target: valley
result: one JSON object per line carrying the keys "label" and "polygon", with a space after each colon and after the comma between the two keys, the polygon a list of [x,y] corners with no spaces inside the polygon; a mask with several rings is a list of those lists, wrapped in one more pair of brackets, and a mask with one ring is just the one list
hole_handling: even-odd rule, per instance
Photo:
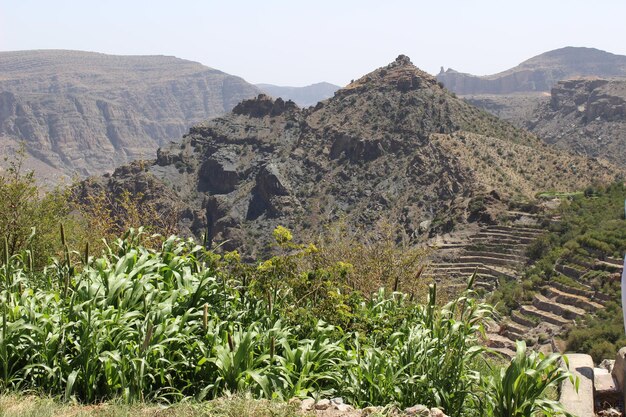
{"label": "valley", "polygon": [[[194,62],[166,56],[122,56],[63,50],[0,52],[0,147],[7,157],[0,171],[0,297],[0,388],[11,394],[0,396],[0,407],[25,407],[21,392],[43,390],[70,405],[120,401],[120,413],[129,413],[124,404],[178,404],[170,409],[193,413],[238,406],[261,407],[260,415],[344,415],[505,416],[499,406],[504,395],[527,396],[534,406],[566,384],[570,374],[559,365],[560,355],[573,350],[598,366],[625,345],[619,283],[626,240],[624,213],[626,166],[626,57],[588,48],[565,48],[544,53],[500,74],[478,77],[447,70],[435,77],[416,67],[405,54],[341,87],[324,82],[301,88],[252,83]],[[507,372],[534,379],[527,384],[543,387],[541,397],[504,386]],[[596,400],[596,412],[621,405],[611,384]],[[612,380],[609,369],[592,371]],[[563,411],[556,400],[549,412]]]}

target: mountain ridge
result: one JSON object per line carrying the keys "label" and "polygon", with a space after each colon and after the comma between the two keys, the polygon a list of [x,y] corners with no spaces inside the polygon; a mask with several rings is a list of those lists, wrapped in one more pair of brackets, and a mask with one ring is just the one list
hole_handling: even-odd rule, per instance
{"label": "mountain ridge", "polygon": [[196,235],[206,234],[209,241],[222,242],[224,249],[241,249],[253,256],[264,249],[273,228],[279,224],[306,235],[320,233],[324,227],[337,221],[344,221],[352,227],[372,227],[381,222],[394,222],[411,240],[421,240],[473,221],[495,222],[510,198],[532,198],[535,192],[549,188],[568,190],[584,187],[592,180],[610,182],[619,170],[601,160],[591,160],[557,152],[534,136],[464,102],[440,86],[435,78],[414,66],[406,56],[399,56],[396,60],[361,77],[314,107],[301,109],[295,103],[262,95],[239,104],[228,114],[193,126],[180,143],[159,150],[155,161],[121,167],[109,177],[94,178],[82,183],[77,194],[83,197],[99,189],[118,196],[122,189],[137,194],[165,209],[178,211],[181,229]]}
{"label": "mountain ridge", "polygon": [[443,66],[437,77],[449,90],[461,95],[492,94],[509,94],[523,92],[549,92],[550,88],[558,81],[570,78],[591,76],[608,77],[626,76],[626,56],[614,54],[593,48],[577,47],[570,46],[546,52],[531,58],[510,69],[492,75],[478,76],[464,73],[451,69],[444,71]]}
{"label": "mountain ridge", "polygon": [[0,52],[0,136],[14,149],[21,140],[26,144],[26,151],[61,176],[83,176],[111,171],[120,164],[152,155],[159,146],[183,135],[191,125],[207,118],[218,116],[231,110],[240,100],[258,95],[259,90],[242,79],[195,62],[168,56],[127,56],[67,50],[24,51]]}

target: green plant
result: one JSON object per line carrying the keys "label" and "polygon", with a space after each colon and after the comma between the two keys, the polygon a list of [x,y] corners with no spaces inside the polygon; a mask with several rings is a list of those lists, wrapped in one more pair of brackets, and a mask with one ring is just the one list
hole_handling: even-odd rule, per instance
{"label": "green plant", "polygon": [[561,359],[567,364],[567,357],[554,354],[547,357],[541,353],[533,352],[527,352],[525,343],[519,340],[516,344],[517,351],[509,366],[501,369],[500,376],[488,379],[485,388],[486,393],[484,406],[488,415],[496,417],[530,417],[541,413],[546,416],[571,415],[565,411],[559,402],[548,398],[549,390],[568,378],[573,382],[578,390],[578,383],[569,372],[560,366]]}

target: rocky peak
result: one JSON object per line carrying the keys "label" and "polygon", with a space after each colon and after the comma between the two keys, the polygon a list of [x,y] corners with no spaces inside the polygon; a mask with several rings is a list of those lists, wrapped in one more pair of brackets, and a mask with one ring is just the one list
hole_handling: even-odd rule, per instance
{"label": "rocky peak", "polygon": [[[148,172],[177,193],[167,204],[185,204],[180,223],[186,232],[198,235],[206,233],[209,241],[228,242],[224,248],[263,251],[273,228],[280,224],[303,236],[316,235],[328,224],[342,219],[350,226],[371,227],[379,222],[395,221],[415,241],[440,233],[445,233],[466,222],[484,218],[473,214],[472,201],[485,201],[482,207],[503,206],[510,195],[530,196],[549,185],[559,189],[578,188],[585,178],[613,178],[613,171],[598,163],[563,157],[542,146],[538,139],[476,109],[439,86],[434,78],[415,67],[407,57],[400,56],[397,60],[366,75],[315,107],[300,111],[294,104],[262,95],[237,105],[232,114],[210,120],[192,129],[182,142],[160,151],[157,163],[148,168]],[[545,166],[545,170],[534,169],[533,161]],[[501,197],[484,196],[495,189]],[[565,170],[576,166],[576,175]],[[152,198],[161,199],[161,194],[154,193]]]}
{"label": "rocky peak", "polygon": [[408,65],[413,65],[412,62],[408,56],[402,54],[397,57],[395,61],[389,64],[388,67]]}
{"label": "rocky peak", "polygon": [[273,99],[269,96],[264,94],[259,94],[256,98],[243,101],[233,108],[233,113],[239,115],[246,115],[255,118],[260,118],[266,116],[277,116],[282,114],[287,111],[300,109],[293,101],[289,100],[285,102],[282,98]]}
{"label": "rocky peak", "polygon": [[393,62],[370,73],[351,83],[343,89],[338,91],[339,95],[343,95],[373,89],[379,90],[391,88],[399,90],[403,92],[436,86],[437,82],[435,78],[429,74],[421,70],[413,64],[408,56],[404,55],[399,55]]}

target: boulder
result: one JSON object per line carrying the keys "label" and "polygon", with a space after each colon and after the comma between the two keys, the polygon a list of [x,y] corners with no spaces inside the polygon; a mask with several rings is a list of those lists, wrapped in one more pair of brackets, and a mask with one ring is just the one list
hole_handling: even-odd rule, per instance
{"label": "boulder", "polygon": [[416,405],[405,409],[405,414],[409,416],[413,416],[430,417],[431,413],[429,408],[423,405]]}
{"label": "boulder", "polygon": [[561,392],[559,401],[563,404],[565,410],[579,417],[594,417],[594,391],[593,387],[594,381],[593,371],[594,367],[593,361],[590,355],[582,354],[566,354],[569,361],[569,370],[575,377],[579,378],[579,387],[577,392],[574,385],[568,378],[561,384]]}

